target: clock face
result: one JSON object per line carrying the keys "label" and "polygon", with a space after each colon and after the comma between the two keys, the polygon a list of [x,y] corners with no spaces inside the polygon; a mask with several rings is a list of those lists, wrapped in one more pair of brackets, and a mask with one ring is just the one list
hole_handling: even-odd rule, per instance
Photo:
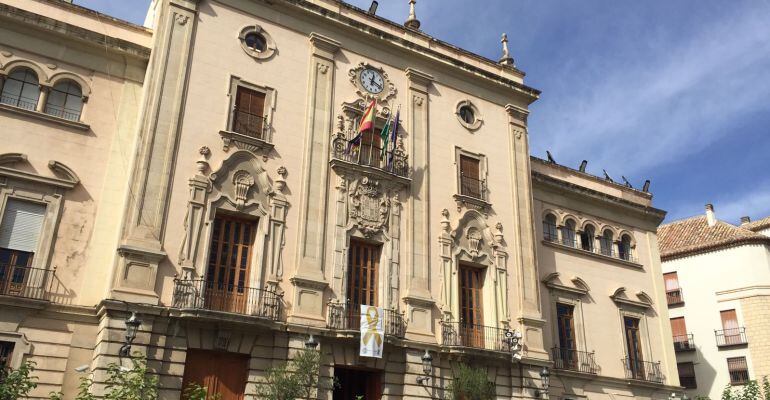
{"label": "clock face", "polygon": [[364,69],[360,75],[360,82],[365,90],[373,94],[378,94],[383,91],[384,87],[384,79],[382,75],[377,71],[373,69]]}

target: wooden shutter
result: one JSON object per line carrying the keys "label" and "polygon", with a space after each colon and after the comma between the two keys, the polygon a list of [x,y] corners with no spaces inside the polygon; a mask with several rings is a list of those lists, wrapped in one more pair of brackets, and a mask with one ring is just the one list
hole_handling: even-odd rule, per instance
{"label": "wooden shutter", "polygon": [[41,229],[44,221],[46,206],[41,204],[13,199],[8,199],[0,227],[0,248],[4,248],[32,253],[36,252]]}
{"label": "wooden shutter", "polygon": [[665,287],[667,291],[679,289],[679,285],[677,272],[672,272],[668,273],[665,273],[664,276]]}
{"label": "wooden shutter", "polygon": [[243,313],[246,309],[249,299],[250,291],[248,285],[250,273],[250,262],[252,255],[252,249],[256,228],[256,222],[223,215],[216,217],[213,229],[206,283],[207,291],[207,306],[215,310]]}
{"label": "wooden shutter", "polygon": [[[680,317],[676,318],[671,318],[670,320],[672,331],[673,336],[675,341],[676,341],[678,337],[682,337],[687,335],[687,331],[684,317]],[[680,340],[685,340],[684,338]]]}
{"label": "wooden shutter", "polygon": [[558,328],[559,330],[559,345],[561,349],[576,350],[576,345],[574,325],[574,307],[570,305],[559,303],[557,303]]}
{"label": "wooden shutter", "polygon": [[368,305],[377,306],[378,301],[377,296],[378,272],[381,245],[364,242],[359,240],[351,239],[348,255],[349,268],[348,269],[348,299],[355,312],[359,311],[361,305]]}
{"label": "wooden shutter", "polygon": [[481,194],[480,168],[480,164],[479,160],[471,157],[460,155],[461,194],[473,197],[480,198]]}
{"label": "wooden shutter", "polygon": [[461,264],[459,268],[460,276],[460,288],[461,314],[462,322],[467,325],[483,325],[482,288],[482,269]]}
{"label": "wooden shutter", "polygon": [[183,390],[191,384],[196,383],[207,388],[207,394],[213,398],[217,394],[221,395],[220,400],[243,400],[244,398],[249,368],[249,355],[245,354],[210,351],[195,349],[188,349],[186,358],[183,382]]}
{"label": "wooden shutter", "polygon": [[734,330],[738,328],[738,324],[736,312],[733,308],[732,310],[724,310],[720,312],[721,319],[722,321],[722,325],[724,330]]}
{"label": "wooden shutter", "polygon": [[260,92],[243,87],[238,87],[237,92],[236,102],[235,106],[237,110],[246,112],[252,115],[263,116],[264,115],[265,93]]}

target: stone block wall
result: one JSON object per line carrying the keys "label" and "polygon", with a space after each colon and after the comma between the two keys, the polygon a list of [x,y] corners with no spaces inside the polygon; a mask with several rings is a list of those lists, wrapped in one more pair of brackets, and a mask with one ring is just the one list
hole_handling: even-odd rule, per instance
{"label": "stone block wall", "polygon": [[750,379],[760,380],[765,376],[770,377],[770,296],[758,296],[748,297],[741,299],[742,316],[746,326],[746,330],[753,369],[749,371]]}

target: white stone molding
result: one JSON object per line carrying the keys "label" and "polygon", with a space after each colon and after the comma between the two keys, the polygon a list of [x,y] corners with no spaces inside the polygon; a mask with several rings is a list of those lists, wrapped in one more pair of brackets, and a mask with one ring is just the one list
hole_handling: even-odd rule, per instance
{"label": "white stone molding", "polygon": [[[454,147],[455,152],[454,157],[455,161],[456,189],[454,199],[456,204],[457,212],[460,213],[463,209],[470,210],[476,210],[487,216],[492,206],[489,200],[489,188],[487,187],[488,167],[488,161],[485,155],[481,153],[477,153],[469,151],[458,146]],[[462,156],[472,158],[479,161],[479,177],[481,188],[481,198],[464,195],[461,192],[461,184],[460,157]]]}
{"label": "white stone molding", "polygon": [[[483,124],[484,120],[482,115],[480,111],[476,105],[468,99],[465,99],[458,102],[455,107],[455,114],[459,123],[465,128],[471,131],[475,131],[479,129]],[[474,116],[474,120],[471,124],[462,119],[460,110],[464,107],[468,107],[472,112]]]}
{"label": "white stone molding", "polygon": [[13,349],[11,358],[6,366],[17,370],[22,364],[25,357],[29,355],[33,347],[23,332],[12,332],[0,331],[0,341],[13,343]]}
{"label": "white stone molding", "polygon": [[459,321],[460,316],[458,267],[461,262],[485,268],[483,291],[483,303],[494,307],[484,307],[484,318],[485,324],[500,328],[506,328],[510,326],[507,260],[508,256],[504,243],[501,225],[496,226],[494,230],[487,225],[486,217],[476,210],[467,210],[455,223],[456,228],[452,229],[448,210],[443,210],[439,237],[441,265],[441,298],[439,304],[442,311],[444,321]]}
{"label": "white stone molding", "polygon": [[552,291],[557,291],[572,294],[578,296],[583,296],[587,295],[590,289],[586,283],[580,277],[573,277],[570,281],[572,285],[562,281],[560,272],[555,272],[548,275],[541,280],[546,286],[546,287]]}
{"label": "white stone molding", "polygon": [[[276,43],[270,34],[257,24],[243,27],[239,33],[238,39],[242,48],[246,54],[258,61],[264,61],[273,57],[277,51],[277,47]],[[261,51],[248,47],[245,38],[250,33],[258,34],[264,38],[266,43],[266,47],[265,50]]]}
{"label": "white stone molding", "polygon": [[628,296],[626,287],[618,287],[609,297],[619,306],[629,306],[634,307],[638,309],[645,310],[652,308],[652,301],[649,295],[648,295],[642,291],[638,291],[636,295],[637,299],[633,299]]}
{"label": "white stone molding", "polygon": [[[395,85],[393,84],[384,68],[372,65],[372,64],[361,62],[360,63],[348,71],[349,80],[356,90],[356,94],[364,100],[375,99],[382,110],[382,115],[387,115],[390,113],[389,102],[396,96],[397,92]],[[360,74],[367,69],[371,69],[379,72],[382,76],[384,80],[384,88],[379,94],[373,94],[364,89],[360,81]]]}

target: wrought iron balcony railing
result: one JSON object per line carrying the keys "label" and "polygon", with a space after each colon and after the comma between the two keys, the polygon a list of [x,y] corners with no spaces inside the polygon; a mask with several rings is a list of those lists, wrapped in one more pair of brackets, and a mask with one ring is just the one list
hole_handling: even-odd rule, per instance
{"label": "wrought iron balcony railing", "polygon": [[252,288],[239,285],[231,285],[200,279],[191,279],[187,280],[175,280],[172,302],[174,307],[188,309],[197,309],[233,313],[237,314],[255,316],[272,320],[278,320],[281,314],[282,302],[282,295],[278,294],[274,288]]}
{"label": "wrought iron balcony railing", "polygon": [[462,322],[442,322],[442,343],[444,346],[457,347],[464,347],[506,352],[510,352],[510,341],[505,335],[506,329]]}
{"label": "wrought iron balcony railing", "polygon": [[478,178],[464,175],[460,175],[460,195],[466,196],[477,199],[487,201],[487,192],[486,181]]}
{"label": "wrought iron balcony railing", "polygon": [[408,178],[410,173],[407,155],[400,138],[396,143],[388,142],[384,151],[379,133],[367,133],[355,143],[358,133],[350,129],[345,131],[340,131],[334,136],[331,151],[331,158],[349,163],[369,167],[404,178]]}
{"label": "wrought iron balcony railing", "polygon": [[665,379],[661,369],[660,362],[650,362],[627,357],[622,360],[625,370],[627,379],[632,379],[646,381],[656,383],[663,383]]}
{"label": "wrought iron balcony railing", "polygon": [[598,366],[595,362],[594,356],[594,352],[585,352],[572,349],[554,347],[556,348],[552,348],[552,355],[554,362],[554,368],[594,374],[598,374]]}
{"label": "wrought iron balcony railing", "polygon": [[0,264],[0,295],[19,297],[40,300],[50,300],[49,296],[51,285],[55,278],[55,269],[45,269],[17,266],[13,266],[6,264]]}
{"label": "wrought iron balcony railing", "polygon": [[555,243],[559,243],[557,229],[556,225],[548,222],[543,222],[543,228],[544,240],[550,242]]}
{"label": "wrought iron balcony railing", "polygon": [[676,352],[694,351],[695,349],[693,334],[688,334],[684,335],[677,335],[673,336],[674,347]]}
{"label": "wrought iron balcony railing", "polygon": [[724,347],[733,346],[744,345],[748,343],[745,327],[740,327],[736,328],[727,329],[719,330],[715,330],[715,335],[718,348],[719,347]]}
{"label": "wrought iron balcony railing", "polygon": [[7,95],[3,95],[0,99],[0,103],[24,109],[26,110],[35,111],[37,106],[37,100],[23,97],[19,96]]}
{"label": "wrought iron balcony railing", "polygon": [[262,140],[269,143],[272,143],[271,131],[270,126],[266,117],[261,115],[253,114],[243,110],[233,109],[232,131],[253,138]]}
{"label": "wrought iron balcony railing", "polygon": [[666,290],[667,305],[672,306],[679,305],[684,303],[683,293],[681,288],[677,288],[675,289],[670,289]]}
{"label": "wrought iron balcony railing", "polygon": [[[348,307],[346,304],[340,303],[335,304],[330,303],[328,309],[327,327],[334,330],[349,331],[360,331],[360,327],[361,315],[359,306]],[[391,336],[404,339],[406,331],[406,323],[403,314],[396,310],[384,309],[383,327],[386,336]]]}
{"label": "wrought iron balcony railing", "polygon": [[45,110],[45,114],[51,115],[60,118],[72,121],[79,121],[81,113],[79,111],[71,110],[58,106],[46,105]]}

